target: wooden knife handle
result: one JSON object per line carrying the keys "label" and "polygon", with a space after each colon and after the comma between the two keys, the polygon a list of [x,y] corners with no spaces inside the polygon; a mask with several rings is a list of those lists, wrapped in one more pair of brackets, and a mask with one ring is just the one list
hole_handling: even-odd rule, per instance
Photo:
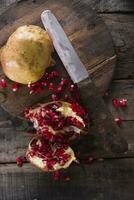
{"label": "wooden knife handle", "polygon": [[116,152],[120,153],[126,151],[128,147],[126,142],[118,132],[118,131],[111,114],[105,103],[103,99],[99,94],[96,87],[89,77],[83,81],[82,81],[77,84],[79,91],[81,95],[83,105],[84,105],[88,112],[89,116],[91,119],[91,124],[92,124],[91,128],[92,134],[95,134],[96,138],[100,140],[103,145],[103,147],[107,152],[118,153]]}

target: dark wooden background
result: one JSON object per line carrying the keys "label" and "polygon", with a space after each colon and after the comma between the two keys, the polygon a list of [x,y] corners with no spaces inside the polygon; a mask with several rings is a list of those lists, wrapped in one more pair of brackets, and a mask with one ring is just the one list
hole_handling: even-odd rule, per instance
{"label": "dark wooden background", "polygon": [[[112,36],[117,54],[117,64],[113,80],[109,90],[109,95],[107,99],[107,104],[112,112],[113,116],[122,116],[123,120],[122,127],[120,128],[120,132],[126,139],[129,145],[129,150],[126,154],[118,155],[113,158],[108,158],[103,161],[96,161],[90,165],[73,166],[65,172],[71,176],[71,181],[67,182],[51,180],[50,175],[49,174],[45,174],[30,166],[27,162],[23,168],[18,168],[15,163],[15,159],[17,155],[23,155],[25,151],[24,142],[28,142],[29,139],[23,129],[24,125],[18,120],[12,117],[0,108],[0,200],[70,200],[74,199],[83,200],[134,200],[134,0],[83,0],[83,2],[90,3],[91,8],[95,10],[102,17],[108,28]],[[128,108],[124,111],[121,110],[115,111],[111,105],[111,101],[113,97],[118,98],[124,97],[128,99]],[[0,0],[0,13],[4,12],[11,3],[16,1],[14,0]]]}

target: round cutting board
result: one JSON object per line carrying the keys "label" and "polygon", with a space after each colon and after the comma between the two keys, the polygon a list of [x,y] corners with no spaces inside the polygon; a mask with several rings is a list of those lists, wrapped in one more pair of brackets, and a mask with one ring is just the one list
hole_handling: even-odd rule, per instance
{"label": "round cutting board", "polygon": [[[40,16],[43,10],[50,9],[54,13],[61,24],[72,43],[85,66],[90,74],[92,79],[98,88],[102,96],[107,89],[112,77],[115,64],[116,58],[111,37],[103,21],[97,14],[92,11],[88,4],[88,1],[85,2],[76,0],[57,0],[59,1],[51,0],[46,1],[42,0],[35,2],[31,0],[27,0],[14,4],[4,13],[0,17],[0,46],[2,47],[6,42],[9,36],[15,31],[17,27],[27,24],[33,24],[38,25],[42,27]],[[49,101],[50,93],[44,89],[44,91],[40,94],[29,95],[28,91],[26,87],[22,85],[18,91],[14,93],[11,89],[12,82],[8,79],[8,87],[5,89],[0,89],[0,100],[1,106],[11,114],[18,116],[21,114],[25,106],[31,105],[44,101],[44,102]],[[64,77],[69,77],[56,53],[54,51],[54,57],[56,61],[56,66]],[[0,74],[0,78],[4,78],[4,75],[1,68]]]}

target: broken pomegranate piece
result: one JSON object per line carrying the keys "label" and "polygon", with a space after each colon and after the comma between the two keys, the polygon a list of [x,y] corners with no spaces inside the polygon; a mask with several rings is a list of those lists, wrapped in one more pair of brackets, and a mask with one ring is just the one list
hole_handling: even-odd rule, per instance
{"label": "broken pomegranate piece", "polygon": [[76,135],[78,138],[78,136],[85,127],[85,123],[84,118],[86,115],[86,113],[84,109],[76,103],[72,103],[72,104],[66,102],[60,101],[55,101],[45,104],[40,104],[40,106],[25,111],[25,117],[33,123],[38,135],[39,135],[51,141],[54,141],[56,135],[58,135],[61,133],[68,135],[68,137],[75,138],[71,136]]}
{"label": "broken pomegranate piece", "polygon": [[41,169],[44,171],[48,172],[60,170],[60,169],[69,167],[70,164],[76,159],[73,150],[72,151],[71,147],[67,146],[66,147],[61,143],[54,143],[44,139],[45,138],[34,137],[29,144],[29,146],[26,154],[27,158],[32,164]]}

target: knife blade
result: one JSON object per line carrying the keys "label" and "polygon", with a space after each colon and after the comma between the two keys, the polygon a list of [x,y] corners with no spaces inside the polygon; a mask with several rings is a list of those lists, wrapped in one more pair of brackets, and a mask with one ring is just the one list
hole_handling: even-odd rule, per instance
{"label": "knife blade", "polygon": [[60,24],[56,18],[50,10],[45,10],[41,15],[41,19],[46,30],[49,34],[53,42],[53,44],[61,60],[65,67],[73,82],[77,84],[82,100],[83,105],[85,106],[92,120],[92,124],[91,131],[95,134],[97,139],[101,141],[103,146],[104,151],[109,152],[115,153],[118,152],[123,152],[127,150],[127,144],[125,140],[121,136],[118,132],[113,121],[112,116],[105,103],[98,91],[98,90],[92,81],[85,67],[81,61],[75,50],[63,29]]}

